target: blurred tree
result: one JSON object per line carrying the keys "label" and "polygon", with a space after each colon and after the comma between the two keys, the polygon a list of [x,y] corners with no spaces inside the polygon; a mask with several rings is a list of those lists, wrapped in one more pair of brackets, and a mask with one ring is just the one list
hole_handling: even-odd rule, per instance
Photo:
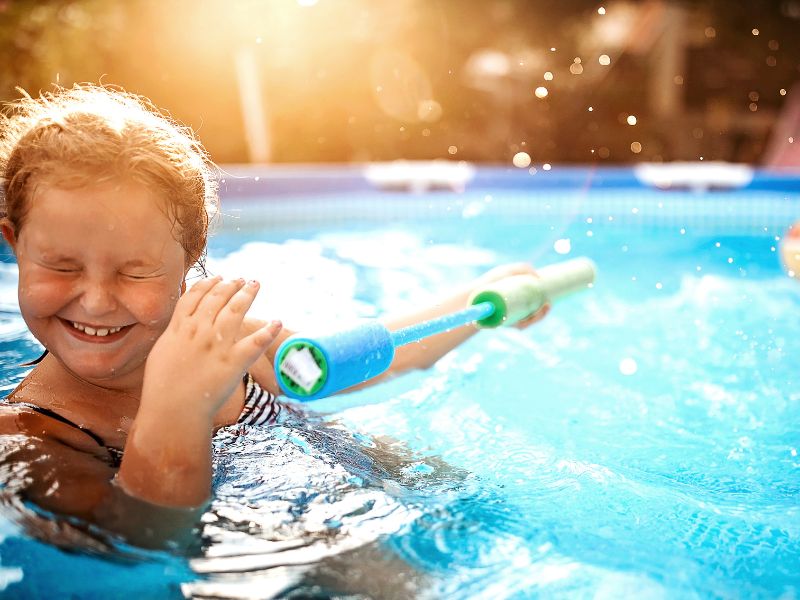
{"label": "blurred tree", "polygon": [[781,93],[800,77],[800,0],[704,0],[627,2],[620,0],[486,0],[478,3],[459,0],[304,0],[129,0],[121,3],[98,0],[0,0],[0,49],[7,65],[0,74],[0,99],[16,98],[16,85],[35,93],[54,84],[101,80],[147,96],[181,121],[195,128],[218,162],[246,161],[247,150],[233,58],[244,48],[256,58],[275,162],[294,162],[448,158],[508,163],[517,151],[527,151],[535,162],[568,162],[696,159],[757,160],[784,98]]}

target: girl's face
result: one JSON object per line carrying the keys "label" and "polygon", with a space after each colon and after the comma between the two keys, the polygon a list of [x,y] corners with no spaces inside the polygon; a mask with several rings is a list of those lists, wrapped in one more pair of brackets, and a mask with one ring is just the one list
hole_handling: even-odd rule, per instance
{"label": "girl's face", "polygon": [[134,182],[111,182],[83,188],[65,189],[49,186],[40,187],[31,201],[24,224],[16,237],[7,225],[3,233],[14,247],[19,267],[19,303],[22,314],[31,332],[67,369],[80,378],[103,387],[136,388],[141,385],[145,361],[151,348],[168,324],[184,283],[186,254],[172,231],[172,225],[159,206],[159,198],[145,186]]}

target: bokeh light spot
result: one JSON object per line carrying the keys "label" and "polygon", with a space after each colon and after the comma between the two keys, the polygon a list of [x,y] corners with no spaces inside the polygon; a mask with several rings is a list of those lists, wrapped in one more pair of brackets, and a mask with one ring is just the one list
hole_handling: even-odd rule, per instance
{"label": "bokeh light spot", "polygon": [[531,163],[531,159],[529,155],[525,152],[518,152],[513,157],[512,161],[515,167],[520,168],[525,168],[529,167]]}

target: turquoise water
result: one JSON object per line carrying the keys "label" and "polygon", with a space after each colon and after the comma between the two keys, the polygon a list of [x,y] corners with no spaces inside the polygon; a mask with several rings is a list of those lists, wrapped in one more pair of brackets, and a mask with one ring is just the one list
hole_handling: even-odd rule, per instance
{"label": "turquoise water", "polygon": [[[798,200],[780,193],[699,195],[680,192],[545,196],[498,191],[463,195],[391,196],[383,219],[377,207],[368,219],[331,197],[323,202],[301,198],[232,205],[209,249],[210,271],[260,279],[264,288],[253,311],[264,317],[280,317],[289,328],[307,329],[344,319],[412,310],[467,282],[495,264],[527,259],[541,265],[587,255],[599,265],[595,287],[556,304],[546,320],[526,330],[506,329],[482,332],[432,367],[356,393],[318,401],[274,428],[222,434],[217,441],[217,499],[204,521],[202,550],[190,557],[140,552],[118,545],[93,557],[84,550],[68,553],[36,540],[8,512],[0,537],[0,583],[9,597],[46,596],[54,590],[83,597],[237,597],[306,596],[516,598],[569,597],[793,598],[800,595],[800,386],[798,382],[800,284],[782,274],[776,240],[800,211]],[[3,377],[11,387],[20,375],[14,365],[37,352],[11,308],[1,315]],[[0,302],[12,306],[14,269],[10,264],[0,277]],[[323,227],[320,217],[338,216]]]}

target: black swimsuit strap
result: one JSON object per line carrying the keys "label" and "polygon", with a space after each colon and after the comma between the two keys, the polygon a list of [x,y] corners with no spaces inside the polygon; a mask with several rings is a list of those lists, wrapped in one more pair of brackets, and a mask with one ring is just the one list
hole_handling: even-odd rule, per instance
{"label": "black swimsuit strap", "polygon": [[84,427],[65,417],[49,409],[41,407],[31,403],[25,402],[5,402],[6,405],[12,406],[16,405],[28,408],[38,413],[54,419],[72,427],[78,429],[93,439],[99,446],[107,447],[103,439],[98,435],[89,429]]}
{"label": "black swimsuit strap", "polygon": [[31,403],[25,402],[9,402],[6,400],[1,402],[8,406],[21,406],[70,426],[79,430],[90,437],[101,447],[107,450],[109,454],[111,465],[117,468],[121,463],[123,451],[112,446],[107,445],[101,437],[89,429],[80,425],[69,419],[49,409],[41,407]]}
{"label": "black swimsuit strap", "polygon": [[46,348],[41,355],[37,358],[31,361],[24,363],[23,363],[19,366],[33,366],[38,364],[48,355],[48,351]]}

